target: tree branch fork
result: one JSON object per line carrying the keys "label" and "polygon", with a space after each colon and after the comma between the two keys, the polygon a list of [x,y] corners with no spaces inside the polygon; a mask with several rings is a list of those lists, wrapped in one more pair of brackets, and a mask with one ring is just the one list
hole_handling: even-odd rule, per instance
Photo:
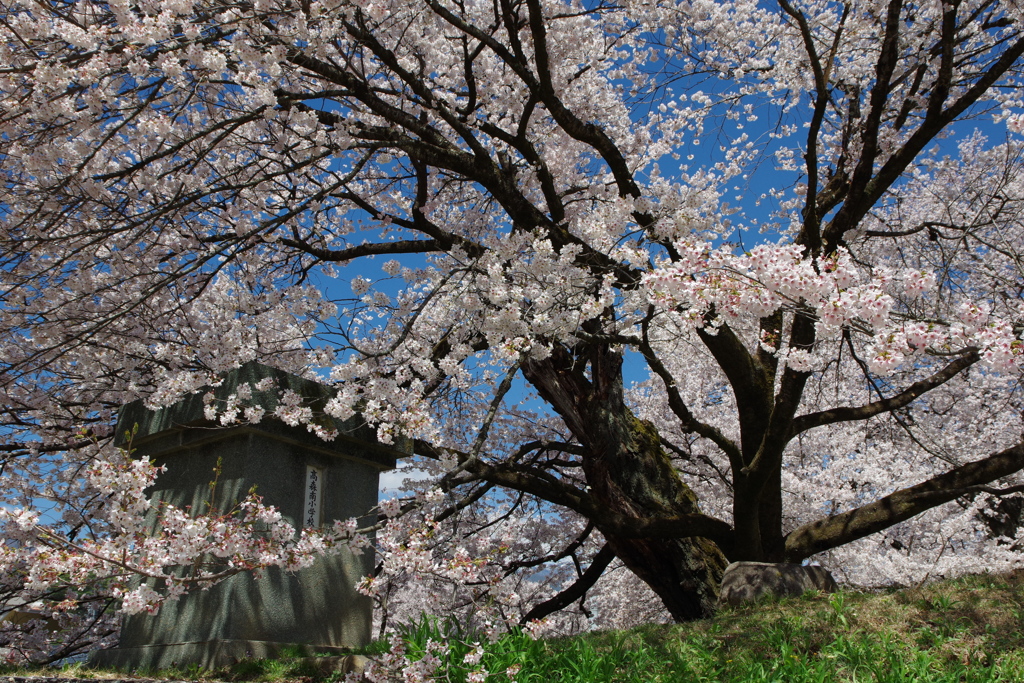
{"label": "tree branch fork", "polygon": [[[988,484],[1024,469],[1024,441],[978,460],[972,461],[912,486],[900,489],[874,502],[803,525],[785,535],[785,557],[787,561],[798,562],[813,555],[851,542],[893,526],[927,510],[960,497],[980,493],[998,496],[1024,491],[1024,485],[996,489]],[[524,466],[488,464],[467,454],[416,440],[415,452],[426,457],[440,458],[442,454],[454,455],[466,474],[455,486],[482,480],[491,484],[534,495],[577,512],[588,519],[606,536],[629,538],[705,538],[717,544],[728,557],[732,554],[735,543],[735,530],[731,524],[715,517],[699,513],[668,516],[635,517],[616,513],[601,508],[587,491],[535,469]]]}

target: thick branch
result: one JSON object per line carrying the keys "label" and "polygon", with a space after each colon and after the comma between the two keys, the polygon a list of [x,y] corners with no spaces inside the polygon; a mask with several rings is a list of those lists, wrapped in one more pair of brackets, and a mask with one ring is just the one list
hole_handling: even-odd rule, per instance
{"label": "thick branch", "polygon": [[897,491],[877,501],[848,512],[824,518],[800,527],[786,536],[785,555],[787,561],[798,562],[812,555],[843,545],[888,528],[935,507],[975,491],[977,487],[1017,472],[1024,468],[1024,442],[980,460],[972,462],[914,486]]}
{"label": "thick branch", "polygon": [[595,509],[592,518],[606,536],[611,535],[628,538],[690,538],[697,537],[709,539],[716,543],[727,556],[730,552],[733,544],[733,531],[729,524],[716,518],[699,513],[685,514],[668,517],[655,517],[644,519],[628,517]]}
{"label": "thick branch", "polygon": [[407,240],[384,243],[366,243],[343,249],[329,249],[321,248],[310,245],[305,242],[287,238],[283,238],[279,240],[282,245],[297,249],[313,256],[322,261],[337,262],[343,262],[370,255],[425,253],[443,251],[451,247],[441,243],[437,240]]}
{"label": "thick branch", "polygon": [[741,437],[740,450],[748,458],[752,458],[757,451],[767,425],[773,401],[772,392],[773,377],[769,376],[766,370],[748,350],[740,339],[726,323],[713,335],[697,328],[698,336],[712,354],[727,378],[735,396],[740,419]]}

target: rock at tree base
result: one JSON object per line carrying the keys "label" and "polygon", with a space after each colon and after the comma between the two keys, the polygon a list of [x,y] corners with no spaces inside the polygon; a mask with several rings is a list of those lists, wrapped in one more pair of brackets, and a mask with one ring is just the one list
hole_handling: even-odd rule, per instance
{"label": "rock at tree base", "polygon": [[838,590],[838,585],[828,570],[818,566],[805,566],[797,564],[754,562],[733,562],[726,569],[723,577],[718,604],[735,606],[747,602],[754,602],[766,595],[775,597],[798,596],[815,589],[829,594]]}

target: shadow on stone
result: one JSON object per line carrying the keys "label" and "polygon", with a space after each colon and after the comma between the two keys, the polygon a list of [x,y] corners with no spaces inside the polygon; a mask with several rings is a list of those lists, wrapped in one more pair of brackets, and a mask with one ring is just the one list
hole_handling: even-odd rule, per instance
{"label": "shadow on stone", "polygon": [[797,564],[753,562],[734,562],[727,567],[724,574],[719,597],[719,605],[735,606],[750,602],[755,602],[767,596],[777,598],[802,595],[810,590],[831,593],[838,591],[838,586],[829,571],[819,566],[805,566]]}

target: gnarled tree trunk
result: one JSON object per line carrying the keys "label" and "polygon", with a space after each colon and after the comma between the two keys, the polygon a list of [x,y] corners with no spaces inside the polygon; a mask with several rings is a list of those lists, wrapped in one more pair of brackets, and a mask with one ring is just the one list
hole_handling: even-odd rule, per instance
{"label": "gnarled tree trunk", "polygon": [[[621,355],[604,347],[591,347],[585,357],[571,355],[563,349],[556,349],[549,358],[524,364],[524,374],[544,398],[553,405],[584,448],[583,467],[594,500],[609,512],[637,519],[671,517],[699,512],[697,497],[679,477],[662,446],[655,427],[635,417],[623,401]],[[638,538],[616,535],[613,530],[601,530],[618,557],[656,592],[677,622],[710,616],[715,610],[721,578],[728,561],[718,545],[704,538]],[[590,377],[580,367],[589,361]]]}

